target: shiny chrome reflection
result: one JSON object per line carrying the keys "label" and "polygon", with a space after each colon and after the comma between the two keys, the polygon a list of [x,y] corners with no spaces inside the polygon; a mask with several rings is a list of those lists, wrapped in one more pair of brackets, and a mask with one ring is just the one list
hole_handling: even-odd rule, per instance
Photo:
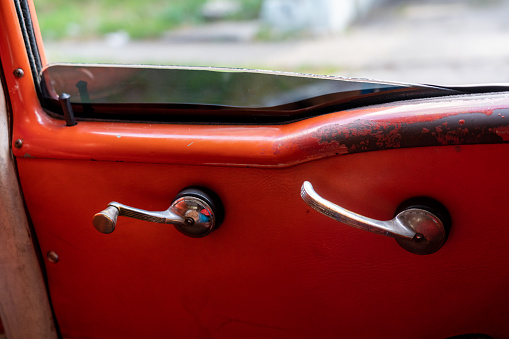
{"label": "shiny chrome reflection", "polygon": [[174,225],[181,233],[191,237],[202,237],[208,234],[218,227],[217,212],[222,213],[222,211],[215,211],[215,209],[221,209],[220,202],[213,202],[214,198],[210,198],[205,192],[192,188],[181,191],[167,210],[163,211],[148,211],[124,205],[117,202],[111,202],[106,209],[94,215],[93,220],[94,227],[100,232],[106,234],[112,233],[115,229],[118,217],[123,216],[151,222]]}
{"label": "shiny chrome reflection", "polygon": [[430,254],[435,252],[442,247],[445,242],[447,235],[442,221],[434,214],[426,210],[419,208],[412,208],[406,209],[397,214],[395,218],[387,221],[382,221],[366,217],[353,212],[339,206],[319,196],[314,190],[310,182],[305,181],[301,188],[301,197],[311,207],[321,213],[333,219],[348,225],[367,231],[395,238],[399,245],[411,253],[420,254]]}

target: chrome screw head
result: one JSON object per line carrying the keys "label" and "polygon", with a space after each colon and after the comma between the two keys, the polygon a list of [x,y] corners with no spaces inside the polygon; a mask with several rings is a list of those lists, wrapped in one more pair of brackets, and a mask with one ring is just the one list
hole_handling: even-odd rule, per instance
{"label": "chrome screw head", "polygon": [[23,140],[21,139],[17,139],[15,142],[14,147],[15,145],[15,148],[19,149],[21,148],[23,144]]}
{"label": "chrome screw head", "polygon": [[47,254],[47,256],[48,260],[52,263],[57,263],[59,261],[59,257],[57,253],[53,251],[49,251]]}
{"label": "chrome screw head", "polygon": [[24,72],[23,69],[19,68],[15,69],[13,73],[15,77],[20,78],[22,78],[24,76]]}

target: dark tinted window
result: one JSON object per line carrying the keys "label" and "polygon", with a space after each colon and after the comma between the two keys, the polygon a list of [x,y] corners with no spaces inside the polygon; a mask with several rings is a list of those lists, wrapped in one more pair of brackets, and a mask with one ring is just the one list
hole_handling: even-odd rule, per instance
{"label": "dark tinted window", "polygon": [[222,122],[226,117],[228,122],[283,122],[344,109],[411,98],[450,94],[454,91],[435,87],[367,81],[356,79],[234,69],[157,67],[79,65],[54,65],[45,68],[42,75],[43,101],[48,109],[56,113],[59,111],[58,96],[64,93],[70,94],[76,117],[98,119],[118,119],[156,121]]}

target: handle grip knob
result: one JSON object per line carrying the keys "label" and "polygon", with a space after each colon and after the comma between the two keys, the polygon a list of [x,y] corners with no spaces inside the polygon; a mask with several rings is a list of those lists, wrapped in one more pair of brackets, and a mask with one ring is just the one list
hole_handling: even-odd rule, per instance
{"label": "handle grip knob", "polygon": [[100,232],[106,234],[112,233],[114,231],[118,216],[119,216],[119,210],[117,207],[109,205],[106,209],[94,215],[93,220],[93,224],[96,229]]}

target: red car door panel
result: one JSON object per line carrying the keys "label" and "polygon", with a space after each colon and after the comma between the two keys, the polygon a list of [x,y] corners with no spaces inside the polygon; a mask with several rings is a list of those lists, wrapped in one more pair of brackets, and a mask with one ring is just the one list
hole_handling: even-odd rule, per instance
{"label": "red car door panel", "polygon": [[[509,122],[509,96],[504,93],[466,95],[396,102],[341,111],[273,125],[142,123],[79,120],[77,126],[67,127],[65,121],[51,116],[40,105],[29,60],[13,2],[0,3],[0,55],[12,119],[12,149],[28,211],[42,255],[52,307],[62,337],[120,338],[125,337],[235,338],[382,337],[440,338],[469,333],[484,333],[500,338],[509,336],[509,295],[506,291],[509,280],[509,248],[506,243],[509,230],[506,219]],[[321,196],[343,207],[367,217],[383,220],[392,219],[401,203],[412,197],[430,197],[442,203],[449,210],[453,224],[445,246],[429,256],[409,253],[390,238],[353,228],[320,214],[302,200],[300,193],[303,182],[310,181]],[[223,201],[225,216],[222,226],[203,238],[188,238],[169,225],[119,217],[115,232],[103,235],[92,226],[92,217],[113,201],[152,211],[165,211],[181,188],[198,185],[214,191]]]}
{"label": "red car door panel", "polygon": [[[509,255],[505,242],[504,209],[498,204],[507,200],[505,191],[500,189],[508,164],[501,160],[507,145],[471,145],[391,150],[334,157],[281,169],[267,169],[20,158],[18,163],[23,188],[43,253],[54,250],[60,258],[57,264],[45,261],[52,300],[62,333],[70,337],[155,336],[161,333],[183,337],[197,337],[205,333],[213,337],[260,336],[295,337],[324,336],[392,336],[441,337],[463,333],[507,333],[505,285]],[[408,197],[430,196],[444,203],[451,212],[453,224],[447,244],[435,254],[423,256],[408,253],[389,238],[351,228],[319,214],[302,201],[299,192],[303,180],[311,180],[318,192],[339,204],[358,213],[383,220],[392,218],[397,206]],[[150,210],[165,210],[178,190],[189,185],[207,186],[217,192],[223,201],[226,213],[224,224],[210,235],[200,239],[185,237],[170,226],[119,217],[116,231],[109,235],[98,233],[91,224],[91,217],[111,200]],[[416,318],[426,322],[416,333]]]}

